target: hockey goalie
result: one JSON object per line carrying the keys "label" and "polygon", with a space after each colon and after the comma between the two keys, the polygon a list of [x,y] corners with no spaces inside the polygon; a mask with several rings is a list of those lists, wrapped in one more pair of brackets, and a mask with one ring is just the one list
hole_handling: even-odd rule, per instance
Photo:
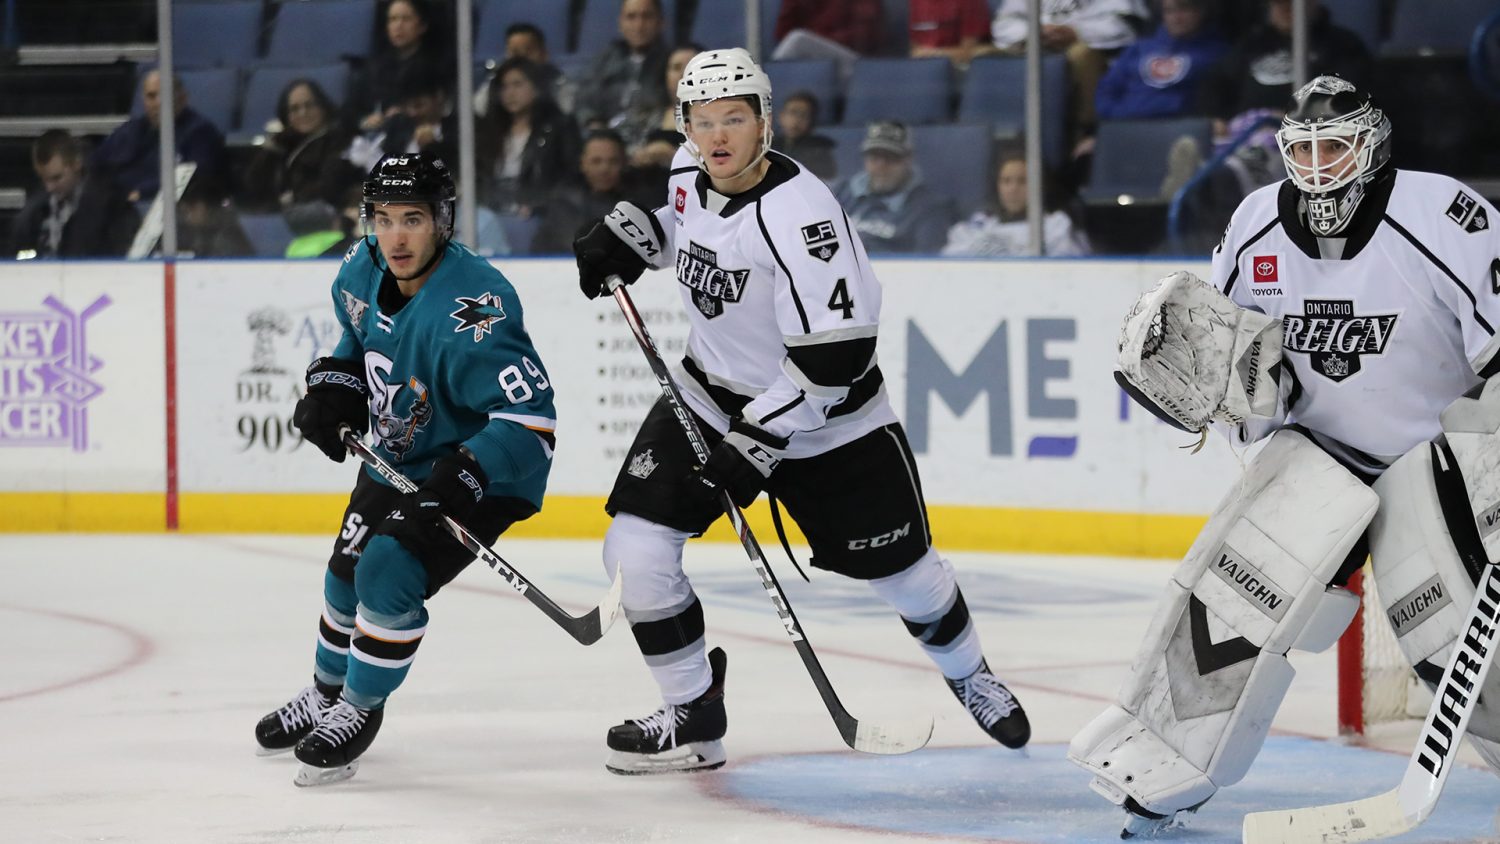
{"label": "hockey goalie", "polygon": [[[1493,231],[1497,211],[1472,189],[1446,176],[1397,169],[1390,165],[1390,122],[1366,93],[1338,77],[1323,76],[1299,89],[1277,135],[1288,177],[1245,198],[1213,256],[1210,281],[1180,272],[1168,276],[1134,305],[1121,331],[1117,379],[1132,397],[1173,426],[1202,435],[1212,426],[1240,445],[1267,440],[1214,512],[1174,573],[1117,699],[1073,739],[1068,757],[1093,775],[1092,788],[1127,811],[1122,837],[1155,834],[1244,776],[1258,753],[1293,676],[1288,650],[1321,651],[1332,645],[1352,620],[1360,600],[1343,586],[1368,557],[1403,653],[1430,684],[1437,679],[1464,623],[1481,567],[1500,553],[1500,384],[1488,379],[1500,371],[1500,237]],[[1468,734],[1491,767],[1500,770],[1500,672],[1490,672]]]}

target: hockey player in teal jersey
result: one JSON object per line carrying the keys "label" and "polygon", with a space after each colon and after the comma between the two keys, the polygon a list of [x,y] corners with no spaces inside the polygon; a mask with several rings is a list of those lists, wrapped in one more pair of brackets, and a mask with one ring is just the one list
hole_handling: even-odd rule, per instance
{"label": "hockey player in teal jersey", "polygon": [[304,438],[338,463],[347,457],[341,430],[374,431],[374,448],[421,487],[405,496],[367,468],[358,475],[324,579],[325,608],[319,624],[313,684],[257,724],[256,735],[262,756],[292,750],[303,765],[296,784],[315,785],[349,778],[379,729],[386,700],[403,681],[427,627],[426,601],[474,559],[442,526],[443,516],[452,517],[489,545],[509,526],[540,510],[554,444],[555,416],[550,381],[524,327],[519,298],[503,274],[452,238],[455,193],[452,179],[442,161],[421,153],[385,157],[371,172],[363,188],[366,236],[347,252],[331,293],[343,335],[332,355],[313,361],[293,418]]}

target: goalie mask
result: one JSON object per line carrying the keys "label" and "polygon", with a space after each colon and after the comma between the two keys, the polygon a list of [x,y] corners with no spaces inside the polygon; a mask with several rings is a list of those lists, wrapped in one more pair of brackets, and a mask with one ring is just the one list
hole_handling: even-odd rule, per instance
{"label": "goalie mask", "polygon": [[[770,148],[772,128],[771,115],[771,83],[769,77],[756,63],[746,49],[738,47],[700,52],[689,61],[677,86],[676,129],[687,138],[687,121],[691,105],[727,98],[746,98],[762,123],[761,148],[739,176],[756,165]],[[708,169],[696,144],[690,139],[685,142],[685,146],[703,171]]]}
{"label": "goalie mask", "polygon": [[1336,236],[1348,226],[1368,187],[1390,159],[1390,121],[1373,103],[1368,94],[1358,91],[1354,85],[1336,76],[1318,76],[1295,93],[1293,106],[1284,118],[1276,137],[1287,173],[1302,195],[1307,228],[1318,237]]}

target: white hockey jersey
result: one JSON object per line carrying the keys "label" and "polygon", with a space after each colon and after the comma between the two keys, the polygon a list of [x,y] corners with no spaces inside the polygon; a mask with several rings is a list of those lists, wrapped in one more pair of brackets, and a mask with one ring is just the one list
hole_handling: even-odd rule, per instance
{"label": "white hockey jersey", "polygon": [[1290,397],[1287,421],[1305,426],[1325,448],[1368,471],[1379,472],[1409,449],[1440,434],[1439,413],[1457,397],[1500,370],[1496,330],[1500,325],[1500,236],[1496,209],[1470,188],[1444,175],[1396,170],[1393,177],[1373,183],[1346,238],[1316,239],[1297,222],[1298,193],[1289,182],[1263,187],[1242,201],[1213,257],[1211,282],[1238,304],[1284,320],[1284,360],[1292,365],[1299,387]]}
{"label": "white hockey jersey", "polygon": [[655,212],[665,234],[665,253],[672,257],[690,325],[687,353],[676,372],[686,404],[722,432],[735,414],[790,442],[783,456],[798,458],[821,454],[895,421],[876,361],[875,347],[882,293],[862,244],[836,200],[821,180],[784,155],[768,152],[769,170],[759,186],[731,197],[717,193],[685,150],[678,150],[669,181],[667,203]]}

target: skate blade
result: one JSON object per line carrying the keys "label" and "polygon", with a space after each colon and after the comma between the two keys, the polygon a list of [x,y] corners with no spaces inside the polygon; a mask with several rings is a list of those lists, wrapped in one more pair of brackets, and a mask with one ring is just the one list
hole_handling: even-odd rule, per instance
{"label": "skate blade", "polygon": [[283,748],[268,748],[258,745],[256,746],[255,755],[258,757],[268,757],[286,754],[290,752],[295,748],[291,746]]}
{"label": "skate blade", "polygon": [[706,772],[722,767],[726,763],[727,758],[721,741],[715,741],[691,743],[672,750],[654,754],[645,754],[613,751],[605,764],[606,769],[612,773],[624,776]]}
{"label": "skate blade", "polygon": [[312,787],[326,785],[343,781],[352,778],[360,767],[357,759],[345,765],[332,768],[320,768],[303,764],[294,778],[294,785],[301,787]]}

